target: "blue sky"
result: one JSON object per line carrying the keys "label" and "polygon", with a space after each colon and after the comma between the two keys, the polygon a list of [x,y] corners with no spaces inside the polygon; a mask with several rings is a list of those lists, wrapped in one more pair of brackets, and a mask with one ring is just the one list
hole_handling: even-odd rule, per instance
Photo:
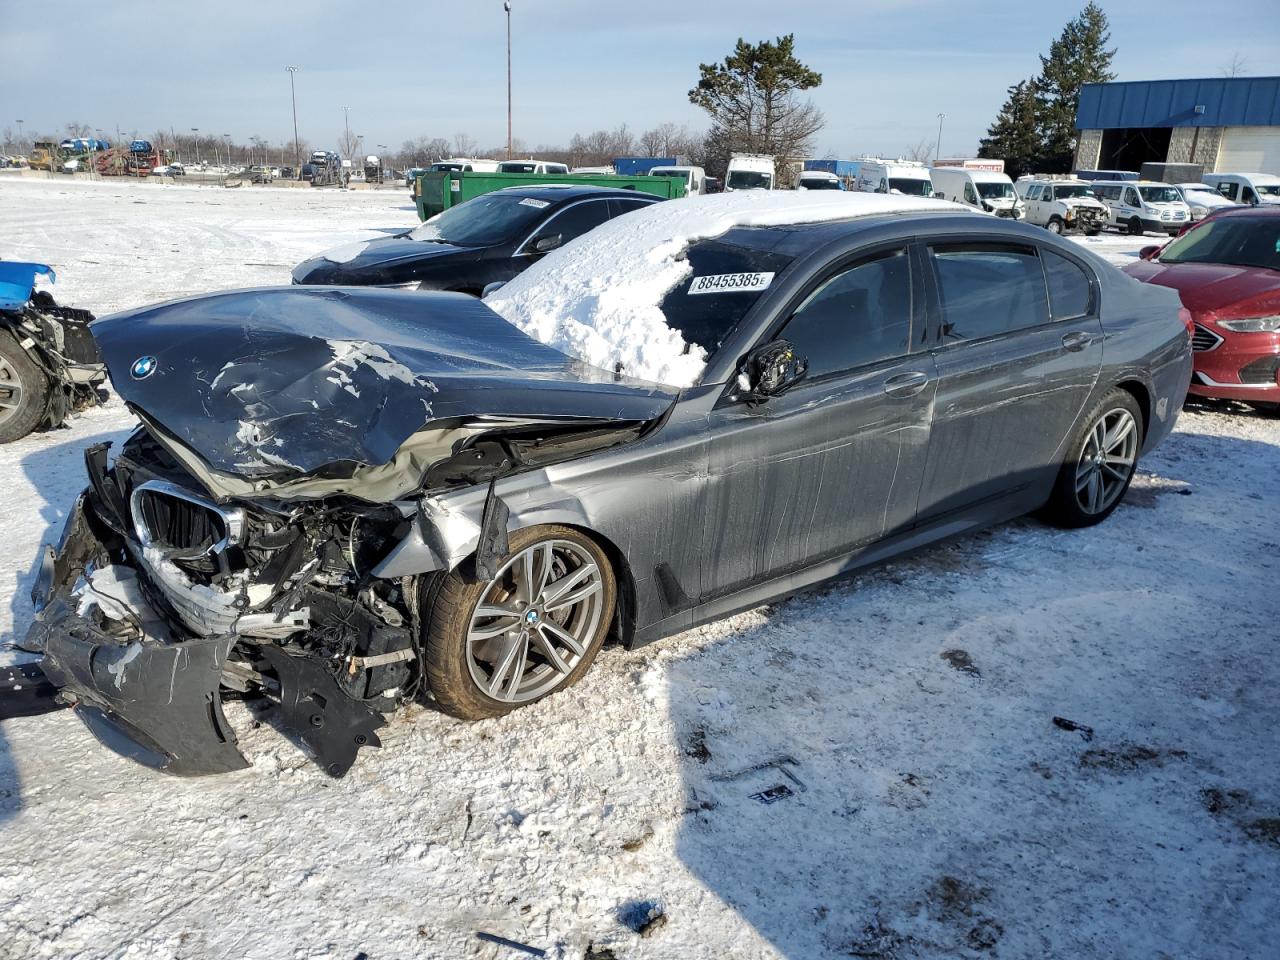
{"label": "blue sky", "polygon": [[[353,129],[371,147],[419,136],[452,138],[461,131],[486,146],[505,142],[505,34],[501,0],[387,2],[139,2],[135,0],[60,0],[44,8],[27,0],[0,0],[0,130],[23,118],[26,130],[57,131],[74,119],[112,133],[196,128],[245,140],[255,135],[276,143],[292,137],[287,64],[297,64],[300,133],[316,147],[336,145],[348,105]],[[979,0],[836,0],[790,4],[776,0],[723,0],[717,3],[627,0],[513,0],[515,133],[529,145],[566,143],[572,135],[627,122],[636,133],[666,120],[703,129],[705,116],[686,101],[700,63],[722,59],[739,36],[755,41],[794,31],[800,57],[825,76],[812,96],[828,120],[815,145],[817,155],[898,154],[937,135],[937,113],[945,113],[941,148],[946,155],[970,154],[1013,83],[1037,72],[1039,55],[1084,1],[996,3]],[[1159,3],[1103,2],[1111,20],[1116,70],[1121,80],[1220,75],[1237,54],[1254,76],[1280,72],[1280,22],[1273,1],[1235,0],[1222,9],[1178,0]]]}

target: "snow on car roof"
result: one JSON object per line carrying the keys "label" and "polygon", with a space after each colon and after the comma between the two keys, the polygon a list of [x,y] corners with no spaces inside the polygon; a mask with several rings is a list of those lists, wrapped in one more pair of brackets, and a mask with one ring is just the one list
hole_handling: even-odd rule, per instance
{"label": "snow on car roof", "polygon": [[547,256],[485,299],[488,306],[533,338],[593,365],[643,379],[685,388],[697,382],[707,359],[705,351],[668,326],[659,305],[667,293],[689,276],[691,267],[681,255],[695,241],[719,236],[735,227],[813,223],[876,215],[930,211],[956,211],[956,204],[930,199],[871,193],[812,193],[755,190],[661,202],[614,219]]}

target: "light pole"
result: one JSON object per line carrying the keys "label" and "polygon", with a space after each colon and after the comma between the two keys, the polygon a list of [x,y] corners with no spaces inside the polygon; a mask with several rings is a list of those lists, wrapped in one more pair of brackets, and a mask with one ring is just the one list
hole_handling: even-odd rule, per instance
{"label": "light pole", "polygon": [[294,80],[294,76],[300,68],[297,66],[287,66],[286,69],[290,74],[291,96],[293,111],[293,120],[295,139],[295,177],[301,177],[300,153],[296,109],[296,93]]}
{"label": "light pole", "polygon": [[511,46],[511,0],[504,0],[504,10],[506,14],[507,40],[507,123],[508,131],[506,159],[512,159],[512,147],[513,143],[512,130],[512,69]]}
{"label": "light pole", "polygon": [[18,148],[18,152],[25,155],[28,152],[23,149],[24,140],[22,126],[23,128],[24,120],[18,118],[17,123],[19,129]]}
{"label": "light pole", "polygon": [[201,164],[199,149],[199,143],[198,138],[199,128],[190,128],[192,133],[198,136],[194,137],[195,144],[196,160],[197,167]]}
{"label": "light pole", "polygon": [[938,113],[937,117],[939,121],[938,136],[936,145],[935,160],[935,164],[940,158],[940,153],[942,129],[945,113]]}

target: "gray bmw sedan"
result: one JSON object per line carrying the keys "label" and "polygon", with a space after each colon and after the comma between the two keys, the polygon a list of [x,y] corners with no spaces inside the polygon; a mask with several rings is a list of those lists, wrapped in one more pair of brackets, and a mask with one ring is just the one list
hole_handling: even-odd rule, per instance
{"label": "gray bmw sedan", "polygon": [[297,286],[216,294],[132,311],[93,325],[114,385],[141,423],[113,458],[103,444],[85,451],[89,478],[57,547],[46,548],[31,635],[48,681],[110,748],[175,775],[226,771],[247,765],[220,705],[227,696],[264,699],[331,775],[342,776],[398,706],[424,698],[465,720],[501,715],[577,682],[609,636],[633,647],[760,604],[907,550],[1033,511],[1064,527],[1095,525],[1120,506],[1140,458],[1170,433],[1190,382],[1190,329],[1175,293],[1130,279],[1076,245],[1040,230],[933,201],[864,195],[758,193],[667,202],[615,220],[568,244],[483,301],[456,294]]}

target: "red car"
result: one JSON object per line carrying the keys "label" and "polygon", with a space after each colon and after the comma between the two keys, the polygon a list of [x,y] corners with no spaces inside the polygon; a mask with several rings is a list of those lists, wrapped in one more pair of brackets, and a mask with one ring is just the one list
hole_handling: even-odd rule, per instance
{"label": "red car", "polygon": [[1163,247],[1144,248],[1140,261],[1125,267],[1123,271],[1140,280],[1176,289],[1194,321],[1194,368],[1190,394],[1243,401],[1265,412],[1280,413],[1280,208],[1242,207],[1225,211],[1203,221]]}

